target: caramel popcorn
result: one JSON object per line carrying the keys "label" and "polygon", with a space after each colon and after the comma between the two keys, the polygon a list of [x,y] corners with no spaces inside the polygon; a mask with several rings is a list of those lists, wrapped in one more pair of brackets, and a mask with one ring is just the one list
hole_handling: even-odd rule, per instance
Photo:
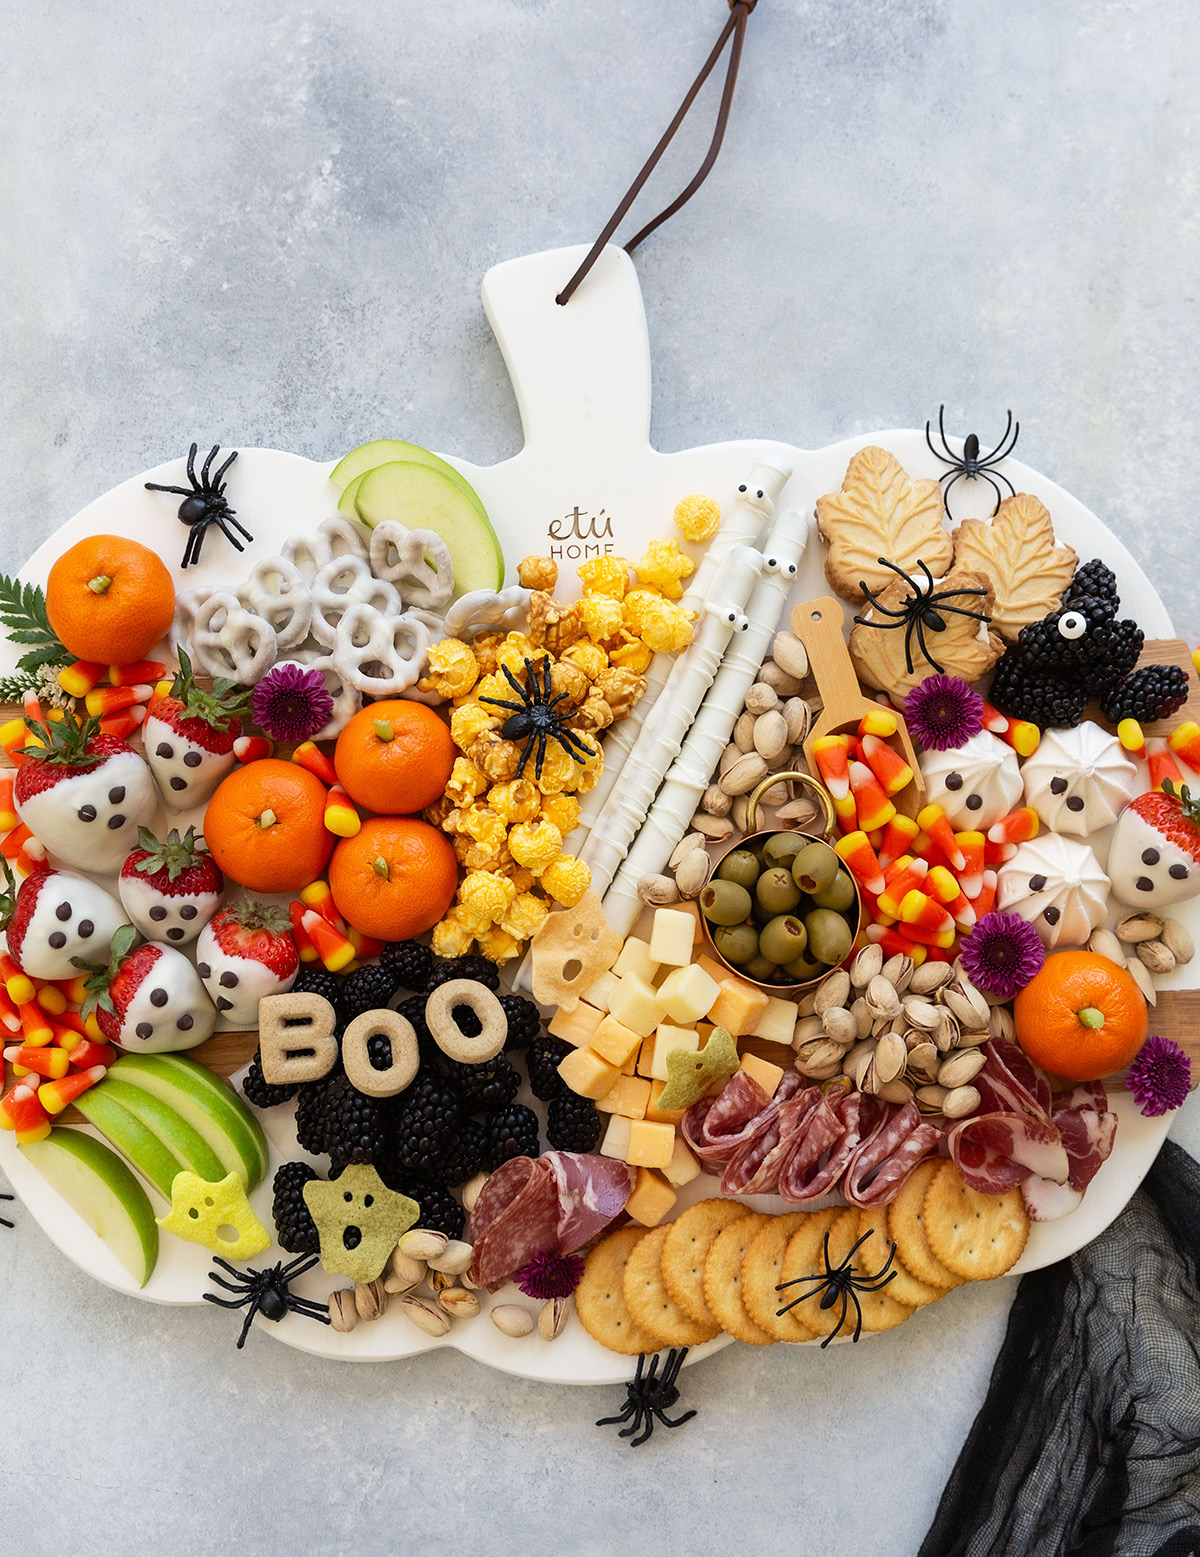
{"label": "caramel popcorn", "polygon": [[516,780],[495,785],[488,791],[487,804],[509,823],[519,823],[529,821],[539,813],[541,797],[535,786],[529,779]]}
{"label": "caramel popcorn", "polygon": [[488,781],[484,773],[468,758],[460,757],[455,759],[443,798],[451,802],[455,807],[466,808],[488,787]]}
{"label": "caramel popcorn", "polygon": [[[497,666],[506,668],[524,685],[527,681],[526,659],[531,661],[534,672],[539,675],[543,674],[542,663],[546,656],[546,651],[537,646],[527,634],[513,632],[508,634],[497,650]],[[496,678],[506,689],[502,695],[511,699],[514,691],[502,675],[498,674]]]}
{"label": "caramel popcorn", "polygon": [[612,666],[597,677],[594,690],[601,695],[611,710],[615,721],[625,718],[645,692],[647,684],[645,678],[633,669],[623,666]]}
{"label": "caramel popcorn", "polygon": [[614,716],[612,710],[600,692],[592,688],[580,707],[573,712],[572,719],[572,726],[585,734],[595,734],[614,723]]}
{"label": "caramel popcorn", "polygon": [[580,793],[586,793],[595,788],[603,771],[604,763],[603,752],[599,742],[593,742],[594,754],[589,757],[576,757],[576,773],[575,784],[569,787],[576,789]]}
{"label": "caramel popcorn", "polygon": [[627,559],[612,555],[608,555],[580,563],[577,571],[586,594],[608,596],[620,601],[628,588],[629,563]]}
{"label": "caramel popcorn", "polygon": [[470,947],[475,937],[473,932],[468,932],[452,908],[445,918],[433,927],[431,941],[431,946],[435,955],[442,958],[451,959],[464,955]]}
{"label": "caramel popcorn", "polygon": [[428,648],[428,672],[418,683],[420,690],[436,694],[445,699],[461,698],[470,692],[479,676],[479,668],[474,652],[466,643],[454,638],[446,638]]}
{"label": "caramel popcorn", "polygon": [[676,505],[673,516],[675,525],[686,540],[693,542],[702,542],[711,539],[719,527],[721,518],[719,505],[714,499],[700,494],[692,494],[685,497]]}
{"label": "caramel popcorn", "polygon": [[535,883],[537,878],[534,873],[527,868],[516,864],[510,857],[501,870],[513,884],[518,894],[528,891]]}
{"label": "caramel popcorn", "polygon": [[449,833],[456,829],[445,825],[448,817],[456,810],[455,804],[444,795],[425,809],[422,814],[424,820],[434,827],[442,828]]}
{"label": "caramel popcorn", "polygon": [[552,696],[562,696],[562,701],[556,705],[558,712],[564,714],[571,713],[583,703],[590,690],[590,679],[579,666],[561,659],[551,667],[551,682]]}
{"label": "caramel popcorn", "polygon": [[584,862],[570,855],[563,855],[543,872],[540,883],[544,891],[559,904],[564,907],[574,907],[591,884],[590,870]]}
{"label": "caramel popcorn", "polygon": [[[598,643],[584,642],[580,641],[571,646],[561,657],[561,662],[575,665],[582,671],[589,681],[594,681],[597,675],[608,666],[608,657]],[[601,601],[604,597],[593,597],[593,604]],[[581,611],[587,602],[580,602]]]}
{"label": "caramel popcorn", "polygon": [[564,839],[579,824],[581,809],[579,802],[571,795],[561,793],[542,797],[541,815],[555,825]]}
{"label": "caramel popcorn", "polygon": [[535,591],[531,597],[529,608],[529,637],[536,646],[557,656],[584,635],[585,630],[577,605],[562,605],[544,591]]}
{"label": "caramel popcorn", "polygon": [[682,595],[681,580],[690,576],[695,571],[695,563],[689,558],[681,553],[677,541],[672,538],[651,541],[635,570],[640,583],[658,586],[666,598],[677,601]]}
{"label": "caramel popcorn", "polygon": [[475,871],[466,876],[460,884],[458,894],[459,901],[463,908],[493,923],[498,922],[502,919],[516,896],[516,888],[509,878],[497,872]]}
{"label": "caramel popcorn", "polygon": [[563,839],[561,832],[551,821],[544,819],[522,823],[512,827],[508,835],[508,848],[512,856],[518,863],[537,873],[561,855]]}
{"label": "caramel popcorn", "polygon": [[515,778],[521,754],[520,748],[513,742],[502,738],[494,730],[479,736],[466,753],[492,783],[500,783]]}
{"label": "caramel popcorn", "polygon": [[497,964],[502,964],[518,956],[521,950],[520,942],[501,927],[494,927],[478,937],[479,953]]}
{"label": "caramel popcorn", "polygon": [[[576,765],[573,757],[555,741],[548,742],[540,779],[534,779],[542,794],[551,794],[575,787],[576,777]],[[531,760],[527,771],[534,771],[534,764]]]}
{"label": "caramel popcorn", "polygon": [[522,587],[532,590],[552,592],[557,582],[558,572],[557,564],[551,557],[539,555],[529,555],[521,560],[517,566],[518,581]]}
{"label": "caramel popcorn", "polygon": [[503,641],[503,635],[499,633],[480,633],[475,636],[472,642],[472,649],[477,662],[479,674],[483,676],[495,674],[497,667],[497,653],[500,645]]}
{"label": "caramel popcorn", "polygon": [[623,621],[622,605],[619,600],[604,595],[587,595],[580,601],[578,606],[580,618],[589,638],[596,644],[607,642],[620,631]]}

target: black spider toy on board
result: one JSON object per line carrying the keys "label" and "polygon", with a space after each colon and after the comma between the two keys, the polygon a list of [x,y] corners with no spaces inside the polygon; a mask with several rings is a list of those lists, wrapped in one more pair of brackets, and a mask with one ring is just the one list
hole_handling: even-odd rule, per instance
{"label": "black spider toy on board", "polygon": [[919,558],[916,563],[926,576],[924,585],[888,559],[879,557],[878,562],[896,574],[912,591],[899,611],[883,605],[862,580],[858,586],[876,612],[894,620],[886,621],[855,616],[853,620],[859,625],[882,630],[905,629],[905,665],[910,676],[914,673],[912,638],[915,633],[923,657],[936,672],[944,673],[926,643],[925,632],[945,632],[946,624],[941,613],[950,612],[988,623],[989,615],[947,603],[953,598],[963,596],[987,596],[988,588],[963,588],[935,591],[933,577],[927,565]]}
{"label": "black spider toy on board", "polygon": [[524,688],[505,664],[499,668],[518,696],[519,702],[481,695],[479,702],[513,711],[500,728],[500,734],[505,740],[525,741],[515,776],[519,780],[536,747],[535,777],[541,779],[548,740],[553,739],[575,759],[595,757],[596,751],[567,726],[566,717],[556,711],[556,707],[568,695],[565,691],[552,696],[551,662],[544,660],[544,680],[541,684],[531,662],[527,657],[524,661],[529,685]]}
{"label": "black spider toy on board", "polygon": [[631,1447],[639,1446],[651,1437],[656,1419],[671,1429],[682,1425],[698,1413],[691,1409],[673,1420],[665,1412],[677,1403],[679,1396],[676,1380],[687,1354],[687,1347],[669,1349],[661,1375],[658,1371],[660,1356],[655,1353],[646,1369],[647,1354],[639,1355],[635,1377],[627,1384],[627,1402],[619,1415],[597,1420],[596,1425],[611,1425],[628,1422],[619,1432],[619,1437],[631,1439]]}
{"label": "black spider toy on board", "polygon": [[249,1308],[237,1343],[238,1350],[243,1347],[256,1313],[273,1322],[280,1321],[289,1310],[328,1325],[330,1321],[327,1306],[292,1294],[288,1284],[318,1264],[318,1255],[302,1255],[285,1266],[282,1262],[262,1270],[239,1270],[221,1257],[215,1255],[213,1260],[235,1279],[231,1283],[211,1270],[208,1277],[223,1289],[240,1295],[230,1300],[205,1292],[204,1300],[229,1309]]}
{"label": "black spider toy on board", "polygon": [[821,1344],[822,1349],[828,1346],[847,1322],[849,1303],[853,1303],[857,1317],[852,1342],[858,1342],[862,1328],[862,1310],[857,1293],[878,1291],[894,1279],[897,1272],[891,1269],[896,1253],[896,1244],[892,1244],[885,1264],[873,1275],[858,1274],[853,1267],[854,1255],[873,1233],[869,1229],[852,1247],[844,1260],[837,1267],[833,1266],[830,1257],[828,1231],[824,1238],[824,1271],[807,1277],[800,1277],[776,1286],[776,1292],[798,1284],[812,1284],[811,1289],[777,1311],[780,1317],[801,1302],[822,1292],[819,1306],[823,1310],[830,1309],[840,1298],[841,1308],[837,1324]]}
{"label": "black spider toy on board", "polygon": [[927,420],[925,432],[928,447],[938,460],[951,467],[938,480],[946,484],[943,494],[947,515],[952,518],[948,501],[951,488],[961,479],[984,479],[997,495],[993,515],[998,510],[1002,497],[997,481],[1003,482],[1011,496],[1015,494],[1011,481],[994,467],[1014,450],[1019,434],[1020,423],[1014,423],[1011,409],[1007,414],[1006,430],[1000,441],[988,454],[981,456],[979,437],[970,432],[965,439],[961,457],[954,455],[948,444],[944,426],[944,404],[939,409],[939,428],[941,451],[936,447],[931,436],[931,423]]}
{"label": "black spider toy on board", "polygon": [[239,454],[235,450],[210,478],[210,470],[220,445],[213,446],[205,460],[198,480],[194,469],[198,446],[194,443],[190,446],[187,462],[187,471],[190,488],[147,482],[145,488],[182,496],[184,500],[179,506],[177,518],[191,529],[181,564],[184,569],[199,561],[203,540],[209,526],[215,524],[240,553],[245,550],[234,529],[247,541],[252,541],[254,536],[235,518],[235,513],[224,496],[226,483],[222,479]]}

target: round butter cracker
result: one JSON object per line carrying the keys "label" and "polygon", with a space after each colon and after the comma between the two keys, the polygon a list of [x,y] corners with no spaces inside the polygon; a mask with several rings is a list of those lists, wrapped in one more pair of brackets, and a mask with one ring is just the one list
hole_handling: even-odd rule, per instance
{"label": "round butter cracker", "polygon": [[930,1182],[943,1163],[935,1159],[921,1163],[907,1179],[896,1198],[887,1209],[887,1232],[889,1241],[896,1243],[898,1260],[911,1275],[923,1284],[948,1290],[961,1284],[962,1279],[943,1265],[932,1253],[924,1228],[924,1201]]}
{"label": "round butter cracker", "polygon": [[1000,1195],[981,1194],[967,1186],[952,1162],[944,1162],[931,1181],[924,1200],[924,1227],[932,1252],[940,1262],[965,1280],[991,1280],[1007,1272],[1019,1259],[1029,1236],[1029,1220],[1019,1188]]}
{"label": "round butter cracker", "polygon": [[629,1255],[646,1231],[639,1227],[628,1227],[613,1233],[594,1248],[586,1258],[584,1273],[574,1295],[577,1316],[587,1333],[608,1349],[627,1356],[659,1350],[660,1342],[635,1321],[626,1304],[624,1293],[624,1274]]}
{"label": "round butter cracker", "polygon": [[667,1291],[680,1309],[699,1325],[719,1323],[704,1297],[704,1274],[707,1258],[719,1233],[732,1223],[750,1214],[747,1207],[736,1201],[720,1198],[710,1198],[688,1207],[668,1227],[662,1253],[662,1275]]}
{"label": "round butter cracker", "polygon": [[662,1253],[669,1229],[663,1226],[647,1231],[632,1249],[626,1261],[623,1284],[626,1304],[636,1323],[655,1336],[657,1346],[695,1346],[712,1339],[721,1331],[716,1323],[700,1324],[688,1316],[672,1299],[665,1286],[662,1270]]}

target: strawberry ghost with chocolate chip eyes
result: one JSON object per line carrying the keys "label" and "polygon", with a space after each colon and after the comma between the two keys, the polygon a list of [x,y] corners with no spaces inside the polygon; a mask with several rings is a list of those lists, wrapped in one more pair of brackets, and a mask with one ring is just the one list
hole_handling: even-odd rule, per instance
{"label": "strawberry ghost with chocolate chip eyes", "polygon": [[146,1053],[171,1052],[191,1048],[211,1036],[217,1015],[193,966],[183,954],[171,948],[153,944],[133,945],[138,936],[134,926],[125,924],[112,937],[110,962],[106,965],[74,958],[75,966],[89,971],[82,1012],[85,1017],[93,1012],[106,1039],[128,1051]]}
{"label": "strawberry ghost with chocolate chip eyes", "polygon": [[1165,779],[1161,790],[1153,790],[1137,797],[1122,811],[1112,835],[1108,870],[1118,897],[1136,907],[1159,908],[1189,899],[1200,893],[1200,796],[1193,796],[1187,784],[1176,789],[1171,779]]}
{"label": "strawberry ghost with chocolate chip eyes", "polygon": [[197,972],[220,1013],[234,1024],[257,1025],[259,999],[291,990],[299,969],[299,956],[289,930],[290,921],[286,911],[274,905],[247,900],[221,910],[202,930],[196,944]]}

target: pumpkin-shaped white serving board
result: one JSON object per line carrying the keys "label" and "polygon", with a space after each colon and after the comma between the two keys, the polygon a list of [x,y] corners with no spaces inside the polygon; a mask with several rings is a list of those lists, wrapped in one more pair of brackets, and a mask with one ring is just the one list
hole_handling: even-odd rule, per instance
{"label": "pumpkin-shaped white serving board", "polygon": [[[817,497],[840,486],[850,455],[868,443],[888,447],[913,477],[942,474],[920,431],[866,433],[812,453],[778,441],[744,439],[662,455],[650,446],[650,349],[636,272],[624,251],[609,247],[568,307],[553,300],[584,254],[582,247],[559,250],[499,264],[484,277],[483,300],[513,380],[526,441],[515,457],[488,468],[446,454],[478,490],[500,538],[512,582],[517,561],[529,552],[553,555],[560,564],[560,596],[578,593],[574,567],[580,560],[608,552],[636,559],[650,539],[671,534],[673,505],[687,492],[705,492],[727,505],[757,458],[785,464],[794,470],[775,507],[811,512]],[[43,585],[52,562],[70,545],[93,532],[119,533],[151,546],[163,557],[179,586],[240,581],[255,561],[278,552],[289,535],[307,532],[336,511],[338,492],[327,479],[333,466],[279,451],[244,449],[229,473],[228,498],[255,539],[240,558],[214,529],[205,540],[201,563],[183,575],[178,565],[186,538],[171,498],[145,491],[144,481],[185,482],[182,457],[135,476],[87,506],[36,550],[20,573],[26,580]],[[384,1361],[447,1345],[504,1371],[548,1381],[595,1384],[629,1378],[633,1360],[606,1351],[588,1337],[574,1316],[557,1341],[507,1339],[484,1317],[456,1324],[444,1340],[427,1339],[395,1306],[379,1321],[345,1335],[290,1314],[279,1324],[255,1323],[296,1349],[345,1360]],[[11,1135],[0,1131],[0,1163],[26,1207],[62,1251],[95,1278],[124,1293],[167,1304],[195,1304],[208,1289],[209,1253],[164,1234],[158,1267],[140,1291],[115,1258],[22,1156]],[[1014,1275],[1052,1263],[1086,1244],[1116,1217],[1150,1166],[1171,1121],[1144,1119],[1122,1091],[1112,1101],[1121,1118],[1115,1147],[1077,1211],[1058,1222],[1035,1225]],[[1039,495],[1052,514],[1057,536],[1085,558],[1102,555],[1118,576],[1124,609],[1153,637],[1170,636],[1168,615],[1139,566],[1101,521],[1060,487],[1011,458],[1002,468],[1017,488]],[[270,1227],[270,1178],[279,1162],[305,1157],[295,1144],[290,1104],[261,1115],[271,1146],[271,1173],[251,1198],[259,1217]],[[822,546],[813,536],[788,605],[826,593]],[[980,482],[955,488],[955,517],[989,513],[994,494]],[[300,1295],[322,1298],[335,1284],[318,1269],[296,1284]],[[703,1175],[680,1196],[681,1205],[718,1191],[715,1181]],[[20,650],[0,642],[0,671],[11,670]],[[728,1343],[723,1337],[691,1352],[691,1362]],[[288,1257],[275,1247],[250,1264],[260,1266]],[[405,436],[405,428],[363,429],[366,436]],[[784,1208],[773,1196],[749,1200],[766,1211]],[[937,1324],[936,1306],[909,1322]],[[535,1306],[510,1287],[497,1296]]]}

